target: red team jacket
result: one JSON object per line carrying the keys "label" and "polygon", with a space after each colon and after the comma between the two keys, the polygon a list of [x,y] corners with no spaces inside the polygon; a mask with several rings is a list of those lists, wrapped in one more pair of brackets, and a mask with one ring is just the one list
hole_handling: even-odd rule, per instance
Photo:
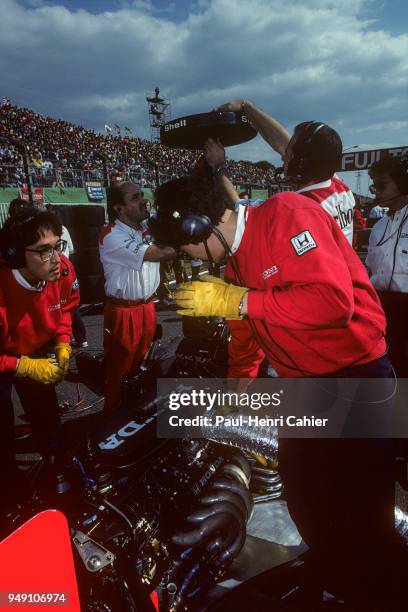
{"label": "red team jacket", "polygon": [[[247,221],[241,242],[233,257],[240,273],[242,284],[252,289],[248,298],[248,314],[262,343],[262,349],[247,320],[228,322],[231,330],[229,377],[254,377],[263,358],[265,349],[267,359],[281,377],[299,377],[333,373],[345,367],[359,365],[378,358],[386,352],[385,333],[385,318],[376,293],[362,264],[334,219],[310,198],[291,192],[276,194],[259,207],[246,209]],[[224,277],[239,285],[230,262]]]}
{"label": "red team jacket", "polygon": [[80,298],[78,284],[73,266],[65,256],[60,255],[62,262],[61,271],[67,270],[68,274],[62,275],[58,281],[46,283],[42,291],[32,291],[21,286],[16,280],[11,270],[0,264],[0,373],[7,371],[14,372],[17,366],[17,358],[21,355],[30,355],[50,342],[70,342],[71,336],[71,314],[73,310],[79,303]]}

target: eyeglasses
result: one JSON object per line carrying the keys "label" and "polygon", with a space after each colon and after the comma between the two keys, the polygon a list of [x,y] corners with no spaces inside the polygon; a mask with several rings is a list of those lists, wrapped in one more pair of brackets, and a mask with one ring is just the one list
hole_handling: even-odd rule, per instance
{"label": "eyeglasses", "polygon": [[29,249],[27,248],[24,250],[40,254],[41,261],[45,262],[50,260],[55,252],[61,253],[66,249],[67,245],[67,241],[63,240],[59,240],[54,246],[44,246],[43,248],[35,249]]}

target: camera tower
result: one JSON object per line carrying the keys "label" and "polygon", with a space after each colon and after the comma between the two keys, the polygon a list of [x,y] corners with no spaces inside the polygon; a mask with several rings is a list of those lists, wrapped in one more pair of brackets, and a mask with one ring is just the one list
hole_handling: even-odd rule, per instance
{"label": "camera tower", "polygon": [[170,103],[160,95],[159,87],[155,87],[154,94],[147,94],[146,99],[148,110],[150,127],[151,137],[151,141],[156,142],[160,142],[160,129],[165,123],[171,119],[171,110]]}

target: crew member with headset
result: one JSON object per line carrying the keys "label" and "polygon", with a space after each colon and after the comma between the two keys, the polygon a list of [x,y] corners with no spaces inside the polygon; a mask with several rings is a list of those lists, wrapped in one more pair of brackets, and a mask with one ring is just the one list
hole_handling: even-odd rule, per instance
{"label": "crew member with headset", "polygon": [[[290,170],[290,182],[298,192],[314,200],[336,220],[351,245],[353,241],[353,211],[355,204],[354,196],[351,190],[334,172],[341,167],[341,156],[339,152],[341,141],[336,131],[323,123],[309,122],[299,124],[295,129],[293,136],[273,117],[262,110],[249,100],[235,100],[219,106],[216,111],[224,111],[243,112],[253,126],[275,151],[280,154],[283,160],[292,158]],[[301,138],[297,139],[297,134],[301,134]],[[327,170],[331,168],[331,175]]]}
{"label": "crew member with headset", "polygon": [[47,458],[57,453],[62,441],[55,384],[62,381],[69,367],[71,328],[71,312],[79,304],[79,292],[75,272],[71,264],[62,254],[66,243],[60,238],[62,230],[61,224],[56,216],[49,212],[30,208],[22,211],[7,220],[0,232],[0,409],[0,452],[2,456],[2,479],[12,486],[16,475],[14,455],[14,419],[11,392],[14,385],[25,412],[29,418],[38,442],[40,452]]}
{"label": "crew member with headset", "polygon": [[[71,346],[78,348],[86,348],[88,344],[86,337],[86,329],[83,321],[78,309],[75,309],[72,314],[72,331],[73,337],[71,340]],[[35,205],[35,207],[27,200],[21,198],[17,198],[10,201],[8,212],[9,217],[13,217],[17,215],[23,210],[36,208],[38,210],[48,210],[52,213],[52,205],[47,205],[46,207]],[[61,240],[63,240],[65,244],[65,248],[63,253],[66,258],[70,259],[74,252],[74,246],[68,229],[62,224],[62,229]]]}
{"label": "crew member with headset", "polygon": [[[301,193],[288,192],[278,193],[257,207],[240,206],[238,211],[228,210],[217,182],[184,177],[161,185],[156,192],[157,219],[152,221],[152,232],[157,240],[181,249],[191,256],[219,261],[230,254],[224,281],[210,277],[185,285],[175,293],[181,314],[191,316],[224,316],[228,321],[232,336],[229,346],[229,377],[256,377],[264,355],[282,378],[311,377],[390,378],[386,390],[394,386],[392,367],[386,354],[384,313],[364,267],[336,222],[317,202]],[[393,517],[394,507],[393,452],[389,440],[287,439],[279,443],[279,463],[291,515],[304,539],[311,549],[310,562],[317,580],[327,589],[338,589],[350,599],[366,598],[372,587],[376,587],[375,598],[382,596],[379,578],[385,576],[395,540]],[[319,128],[320,123],[308,122],[296,127],[295,134],[284,155],[285,167],[288,178],[295,171],[299,185],[301,168],[306,168],[305,184],[316,178],[321,182],[329,181],[340,161],[341,149],[330,137],[330,129]],[[314,130],[320,144],[316,146],[315,175],[300,154],[303,140],[313,143]],[[317,150],[321,150],[321,165],[317,161]]]}
{"label": "crew member with headset", "polygon": [[106,369],[105,392],[105,411],[110,412],[119,409],[122,402],[122,382],[126,376],[134,376],[154,337],[156,328],[156,314],[152,296],[157,289],[160,281],[159,262],[173,259],[176,254],[174,248],[157,246],[153,243],[147,223],[149,215],[143,193],[138,184],[127,182],[117,182],[107,188],[107,205],[109,225],[102,230],[99,241],[100,256],[104,271],[106,297],[104,311],[104,346]]}
{"label": "crew member with headset", "polygon": [[375,200],[378,205],[388,207],[388,213],[375,224],[370,234],[368,254],[366,264],[369,269],[371,281],[378,292],[387,320],[387,341],[391,360],[398,377],[408,377],[408,360],[407,356],[408,344],[408,158],[384,157],[371,166],[369,173],[373,181],[372,190],[376,196]]}

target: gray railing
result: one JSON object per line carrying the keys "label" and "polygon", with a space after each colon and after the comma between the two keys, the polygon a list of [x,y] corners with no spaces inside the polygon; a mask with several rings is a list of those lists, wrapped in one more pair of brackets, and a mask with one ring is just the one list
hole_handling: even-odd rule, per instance
{"label": "gray railing", "polygon": [[[38,167],[33,164],[29,164],[29,170],[30,176],[33,187],[67,187],[84,188],[87,181],[101,181],[104,186],[106,181],[104,175],[103,170],[97,168],[87,170],[74,168],[48,167]],[[0,187],[18,187],[22,184],[27,182],[22,165],[18,164],[2,164],[0,160]],[[156,169],[138,167],[136,168],[129,168],[122,172],[121,177],[128,180],[140,183],[144,186],[155,188],[157,185],[157,174]]]}

